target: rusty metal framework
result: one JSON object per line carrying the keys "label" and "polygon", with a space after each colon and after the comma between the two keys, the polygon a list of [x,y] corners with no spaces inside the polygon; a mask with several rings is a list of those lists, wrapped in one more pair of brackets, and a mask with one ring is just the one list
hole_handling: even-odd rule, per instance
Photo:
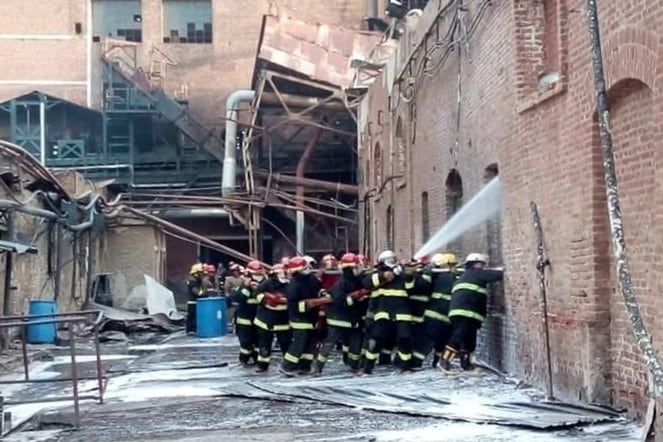
{"label": "rusty metal framework", "polygon": [[[24,379],[18,380],[8,380],[0,381],[0,385],[14,384],[53,383],[72,382],[72,395],[58,396],[27,400],[6,400],[0,395],[0,414],[2,418],[1,422],[5,421],[4,407],[24,404],[67,401],[72,399],[74,407],[74,424],[77,429],[80,425],[80,400],[97,400],[101,405],[106,386],[101,357],[99,333],[103,315],[101,311],[95,310],[88,310],[76,312],[52,314],[8,316],[0,317],[0,329],[7,330],[11,328],[19,328],[23,357]],[[70,356],[71,360],[71,376],[67,378],[47,379],[30,379],[27,349],[27,327],[48,324],[68,324]],[[76,349],[74,329],[74,324],[84,324],[92,327],[94,339],[96,362],[96,376],[92,377],[79,376],[79,371],[76,359]],[[95,395],[80,395],[79,382],[83,380],[97,380],[99,393]],[[0,434],[2,438],[12,430],[3,427],[0,423]]]}
{"label": "rusty metal framework", "polygon": [[[253,143],[261,138],[268,139],[273,132],[287,124],[298,124],[302,126],[314,127],[321,130],[348,137],[356,137],[356,133],[345,130],[315,119],[311,115],[316,111],[321,110],[332,105],[348,114],[356,124],[357,120],[354,110],[358,105],[360,98],[350,96],[340,88],[314,81],[264,68],[259,75],[256,89],[257,93],[251,108],[251,118],[248,124],[248,129],[242,143],[242,155],[246,192],[249,197],[254,196],[260,189],[255,188],[255,174],[251,158],[251,148]],[[299,106],[301,110],[290,104],[292,95],[287,94],[277,84],[279,80],[320,91],[325,96],[315,100],[308,106]],[[271,97],[276,97],[276,104],[286,112],[279,121],[267,127],[264,127],[256,134],[259,111],[267,94]],[[259,249],[259,236],[261,220],[261,209],[254,205],[247,207],[246,225],[249,235],[249,248],[251,256],[256,256]],[[267,177],[268,187],[265,197],[265,202],[269,194],[269,186],[274,178],[271,169]],[[306,206],[302,206],[301,201],[294,201],[293,204],[300,209],[306,210]],[[339,218],[347,223],[347,219]]]}

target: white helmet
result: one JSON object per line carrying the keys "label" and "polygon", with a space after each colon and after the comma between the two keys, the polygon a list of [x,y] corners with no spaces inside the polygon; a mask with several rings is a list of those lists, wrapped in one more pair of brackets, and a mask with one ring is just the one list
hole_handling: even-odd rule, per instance
{"label": "white helmet", "polygon": [[317,262],[314,258],[309,255],[305,255],[303,258],[307,263],[310,266],[314,266],[318,263]]}
{"label": "white helmet", "polygon": [[480,262],[482,263],[487,264],[489,259],[488,255],[479,253],[470,253],[465,260],[465,264],[472,262]]}
{"label": "white helmet", "polygon": [[386,250],[381,253],[378,258],[378,262],[384,265],[389,268],[392,268],[398,265],[398,259],[396,255],[393,251],[390,250]]}

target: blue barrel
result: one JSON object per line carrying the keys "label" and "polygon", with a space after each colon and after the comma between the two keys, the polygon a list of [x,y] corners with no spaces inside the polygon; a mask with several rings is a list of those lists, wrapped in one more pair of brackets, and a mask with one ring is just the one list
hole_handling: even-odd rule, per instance
{"label": "blue barrel", "polygon": [[[27,325],[27,341],[32,344],[39,344],[54,343],[57,335],[55,323],[43,324]],[[38,315],[55,314],[57,311],[57,305],[55,301],[36,300],[29,303],[29,315]],[[45,321],[54,317],[42,317],[32,319],[28,322]]]}
{"label": "blue barrel", "polygon": [[210,297],[208,298],[201,298],[197,300],[196,311],[196,316],[197,336],[201,338],[209,338],[222,336],[226,334],[226,322],[225,318],[226,312],[226,300],[222,297]]}

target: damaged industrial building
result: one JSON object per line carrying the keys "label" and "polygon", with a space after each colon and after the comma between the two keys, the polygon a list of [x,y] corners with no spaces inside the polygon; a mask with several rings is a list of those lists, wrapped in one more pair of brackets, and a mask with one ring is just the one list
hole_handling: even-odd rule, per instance
{"label": "damaged industrial building", "polygon": [[[0,439],[53,441],[204,440],[396,441],[519,440],[629,441],[661,439],[660,396],[663,389],[663,369],[659,361],[657,277],[656,139],[660,6],[646,2],[578,0],[344,0],[333,2],[274,0],[4,0],[0,23],[0,278],[4,282],[0,323]],[[434,300],[451,300],[468,287],[487,305],[479,320],[477,349],[457,348],[446,361],[456,323]],[[430,317],[448,324],[447,345],[418,346],[417,339],[430,339]],[[501,275],[489,282],[464,280],[474,266]],[[357,317],[336,318],[338,302],[365,308]],[[435,285],[440,273],[455,275],[448,292]],[[383,307],[398,297],[407,312]],[[388,339],[374,331],[388,322]],[[415,302],[426,302],[417,316]]]}

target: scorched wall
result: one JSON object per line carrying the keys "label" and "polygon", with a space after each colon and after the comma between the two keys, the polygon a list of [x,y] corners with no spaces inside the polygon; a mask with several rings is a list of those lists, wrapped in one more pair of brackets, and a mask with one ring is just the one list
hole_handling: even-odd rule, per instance
{"label": "scorched wall", "polygon": [[[598,135],[595,122],[593,82],[585,6],[583,0],[555,0],[492,2],[482,15],[483,0],[464,1],[467,11],[459,15],[469,31],[455,33],[459,43],[441,64],[445,43],[434,50],[413,95],[410,86],[422,59],[418,53],[406,64],[415,42],[420,42],[445,2],[431,0],[415,31],[403,38],[399,50],[370,89],[360,109],[359,137],[362,173],[366,190],[383,187],[383,191],[369,201],[370,219],[362,226],[372,255],[389,246],[406,259],[446,221],[460,203],[468,201],[497,170],[505,190],[501,220],[473,230],[451,246],[462,256],[471,251],[489,252],[493,263],[507,266],[503,297],[499,287],[492,298],[492,317],[483,329],[483,356],[508,371],[526,377],[542,387],[545,383],[546,365],[536,270],[535,237],[529,209],[530,200],[538,203],[551,267],[547,273],[553,373],[557,396],[626,406],[637,415],[643,413],[647,403],[647,376],[611,269],[610,244]],[[663,29],[663,5],[655,2],[606,0],[599,3],[603,49],[627,245],[638,300],[647,326],[659,351],[663,328],[655,321],[663,312],[659,264],[663,241],[660,218],[663,213],[660,174],[654,173],[663,159],[656,122],[661,119],[661,36],[657,29]],[[438,19],[439,32],[432,31],[423,47],[430,50],[444,39],[457,10],[453,6]]]}

